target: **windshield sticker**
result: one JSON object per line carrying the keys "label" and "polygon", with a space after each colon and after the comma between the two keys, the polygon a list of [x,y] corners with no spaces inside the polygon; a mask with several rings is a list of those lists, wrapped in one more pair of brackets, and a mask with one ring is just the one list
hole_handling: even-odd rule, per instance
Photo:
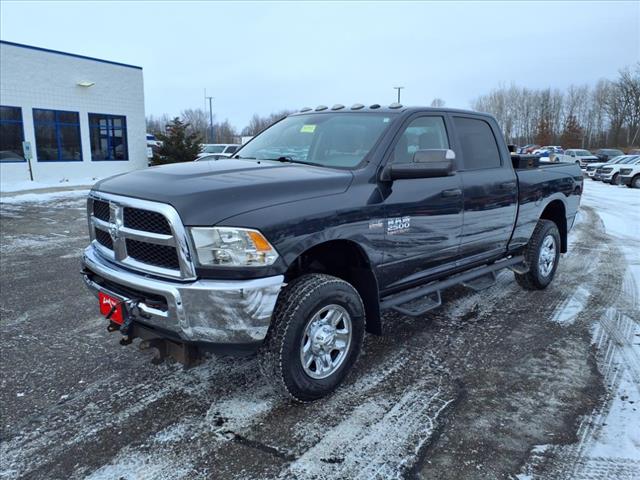
{"label": "windshield sticker", "polygon": [[409,215],[404,217],[391,218],[387,219],[387,234],[391,235],[396,234],[408,232],[410,229],[410,223],[411,219]]}
{"label": "windshield sticker", "polygon": [[374,229],[383,228],[383,220],[381,219],[377,219],[373,220],[370,220],[369,225],[369,229]]}
{"label": "windshield sticker", "polygon": [[314,133],[316,126],[317,125],[303,125],[300,130],[301,133]]}

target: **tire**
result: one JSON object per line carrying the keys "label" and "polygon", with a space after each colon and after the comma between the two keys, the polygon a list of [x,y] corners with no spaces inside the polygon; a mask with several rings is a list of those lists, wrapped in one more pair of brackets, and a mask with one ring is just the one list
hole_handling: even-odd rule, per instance
{"label": "tire", "polygon": [[636,175],[636,176],[632,178],[631,182],[628,185],[627,183],[627,187],[632,188],[639,188],[640,190],[640,175]]}
{"label": "tire", "polygon": [[[516,281],[523,288],[527,290],[541,290],[546,288],[552,281],[556,272],[559,260],[561,244],[559,231],[555,223],[549,220],[540,219],[537,224],[525,251],[525,262],[529,267],[529,271],[524,274],[515,274]],[[550,246],[553,243],[553,250],[552,252]]]}
{"label": "tire", "polygon": [[617,173],[615,174],[614,174],[611,180],[611,185],[619,185],[619,174]]}
{"label": "tire", "polygon": [[[365,329],[365,311],[361,297],[353,286],[339,278],[323,274],[306,274],[290,282],[281,292],[272,317],[272,323],[264,343],[259,352],[258,359],[261,371],[268,381],[276,387],[281,394],[299,402],[309,402],[329,395],[339,386],[357,360],[363,341]],[[315,359],[309,364],[304,365],[309,358]],[[331,318],[339,320],[333,325]]]}

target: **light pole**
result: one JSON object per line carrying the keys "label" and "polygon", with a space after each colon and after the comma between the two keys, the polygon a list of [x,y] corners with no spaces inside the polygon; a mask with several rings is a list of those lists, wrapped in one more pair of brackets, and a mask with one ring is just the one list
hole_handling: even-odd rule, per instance
{"label": "light pole", "polygon": [[211,142],[215,143],[213,124],[212,103],[213,97],[211,96],[205,96],[206,100],[207,98],[209,102],[210,125],[209,126],[209,137]]}
{"label": "light pole", "polygon": [[401,90],[405,88],[402,86],[398,86],[396,87],[392,87],[397,90],[397,103],[400,103]]}

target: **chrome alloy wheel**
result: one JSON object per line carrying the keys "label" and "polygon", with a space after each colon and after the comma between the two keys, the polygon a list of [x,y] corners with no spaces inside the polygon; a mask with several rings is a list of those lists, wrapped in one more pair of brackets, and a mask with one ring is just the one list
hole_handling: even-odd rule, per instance
{"label": "chrome alloy wheel", "polygon": [[324,307],[314,314],[307,324],[302,337],[300,349],[300,359],[305,373],[310,377],[316,379],[327,378],[337,371],[347,356],[351,342],[353,333],[351,317],[344,307],[335,304],[331,304]]}
{"label": "chrome alloy wheel", "polygon": [[542,240],[542,245],[540,249],[538,263],[538,271],[542,277],[548,277],[552,271],[556,260],[556,240],[552,235],[548,235]]}

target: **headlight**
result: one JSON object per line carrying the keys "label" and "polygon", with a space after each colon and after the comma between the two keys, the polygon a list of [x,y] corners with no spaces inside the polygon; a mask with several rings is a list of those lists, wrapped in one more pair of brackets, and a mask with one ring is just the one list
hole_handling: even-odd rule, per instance
{"label": "headlight", "polygon": [[198,264],[202,266],[217,266],[250,267],[268,266],[274,263],[278,257],[278,253],[259,231],[250,229],[227,227],[191,227],[190,231],[195,249]]}

